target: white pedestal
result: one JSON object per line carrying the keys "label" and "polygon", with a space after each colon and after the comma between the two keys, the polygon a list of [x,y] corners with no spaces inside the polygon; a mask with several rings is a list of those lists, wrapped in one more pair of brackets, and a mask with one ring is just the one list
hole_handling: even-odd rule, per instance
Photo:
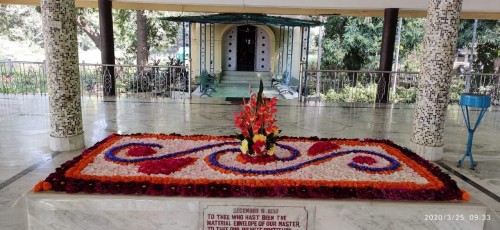
{"label": "white pedestal", "polygon": [[413,142],[410,142],[410,149],[426,160],[431,161],[437,161],[442,159],[444,155],[444,148],[443,146],[439,147],[434,147],[421,145]]}
{"label": "white pedestal", "polygon": [[[267,199],[237,198],[161,197],[141,196],[68,194],[50,192],[36,193],[30,193],[24,195],[27,203],[29,229],[37,230],[76,229],[103,229],[107,230],[120,229],[153,229],[186,230],[212,229],[243,230],[288,230],[373,229],[458,229],[478,230],[483,229],[484,223],[483,216],[487,215],[487,207],[483,205],[464,202],[407,202],[344,200]],[[282,218],[289,222],[282,222],[278,220],[260,222],[261,219]],[[237,224],[234,214],[245,215]],[[263,218],[259,210],[272,213]],[[218,222],[207,222],[210,215]],[[262,223],[262,227],[249,227]],[[257,217],[251,220],[250,216]]]}
{"label": "white pedestal", "polygon": [[52,151],[69,151],[78,150],[84,148],[84,133],[77,135],[69,137],[60,138],[58,137],[54,137],[50,136],[49,139],[49,146]]}

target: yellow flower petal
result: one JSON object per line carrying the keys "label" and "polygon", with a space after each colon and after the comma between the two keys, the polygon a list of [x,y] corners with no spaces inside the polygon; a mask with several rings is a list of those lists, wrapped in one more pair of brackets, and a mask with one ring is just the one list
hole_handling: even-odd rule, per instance
{"label": "yellow flower petal", "polygon": [[273,156],[276,149],[276,145],[274,145],[268,150],[267,154],[270,156]]}
{"label": "yellow flower petal", "polygon": [[242,153],[246,154],[248,151],[248,142],[246,139],[242,141],[241,144],[240,149]]}
{"label": "yellow flower petal", "polygon": [[259,135],[255,135],[252,140],[253,140],[254,143],[258,141],[261,141],[266,142],[267,137],[261,134],[257,134]]}

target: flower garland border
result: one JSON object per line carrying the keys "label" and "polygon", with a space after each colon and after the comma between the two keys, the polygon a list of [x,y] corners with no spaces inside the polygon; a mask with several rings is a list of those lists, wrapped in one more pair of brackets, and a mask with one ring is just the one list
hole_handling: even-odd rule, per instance
{"label": "flower garland border", "polygon": [[422,158],[407,148],[398,146],[390,140],[376,139],[343,139],[310,137],[309,138],[281,136],[280,141],[343,141],[347,143],[361,142],[382,143],[396,149],[419,166],[431,173],[438,185],[416,190],[407,187],[393,188],[377,188],[373,186],[374,182],[358,183],[356,185],[348,183],[344,186],[329,186],[291,185],[282,184],[274,186],[269,186],[258,183],[253,183],[246,185],[236,185],[215,182],[205,179],[186,184],[178,183],[164,183],[164,181],[153,178],[146,178],[142,181],[115,181],[111,178],[103,180],[73,178],[69,175],[80,169],[73,167],[82,161],[92,161],[93,157],[91,153],[98,149],[105,150],[107,142],[124,137],[134,137],[166,139],[174,139],[180,137],[187,140],[218,140],[225,141],[234,139],[234,136],[183,135],[177,134],[144,134],[138,133],[127,135],[112,134],[89,148],[84,150],[82,154],[64,163],[46,178],[35,186],[35,191],[51,190],[72,193],[82,192],[89,193],[116,194],[128,194],[174,196],[238,197],[285,197],[333,199],[345,199],[349,198],[366,199],[411,200],[433,200],[437,201],[454,200],[467,200],[471,197],[466,191],[460,190],[455,182],[437,166]]}

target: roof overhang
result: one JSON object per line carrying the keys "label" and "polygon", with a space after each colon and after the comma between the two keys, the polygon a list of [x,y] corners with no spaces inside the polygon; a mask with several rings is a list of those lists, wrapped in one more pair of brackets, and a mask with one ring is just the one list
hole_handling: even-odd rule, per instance
{"label": "roof overhang", "polygon": [[164,20],[179,22],[209,23],[224,24],[261,24],[279,26],[300,26],[317,26],[321,24],[319,21],[307,20],[285,17],[273,16],[262,14],[236,13],[220,13],[222,14],[217,14],[194,16],[190,16],[168,17],[160,18]]}
{"label": "roof overhang", "polygon": [[[165,11],[192,12],[233,13],[253,13],[287,15],[332,15],[355,16],[374,16],[378,17],[383,16],[384,8],[400,8],[399,15],[402,17],[425,17],[428,6],[428,0],[323,0],[289,0],[285,1],[281,0],[213,0],[209,1],[205,0],[113,0],[113,8],[124,9],[150,10]],[[461,17],[471,19],[475,18],[480,19],[500,19],[500,1],[494,0],[463,0]],[[0,4],[18,4],[39,5],[41,0],[0,0]],[[75,0],[77,7],[97,7],[98,0]]]}

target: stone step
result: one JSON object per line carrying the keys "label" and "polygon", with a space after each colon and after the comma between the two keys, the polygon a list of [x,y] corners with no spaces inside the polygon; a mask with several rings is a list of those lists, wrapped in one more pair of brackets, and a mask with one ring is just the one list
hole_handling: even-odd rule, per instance
{"label": "stone step", "polygon": [[220,74],[223,76],[247,76],[264,77],[270,77],[273,75],[269,72],[264,72],[246,71],[224,71]]}
{"label": "stone step", "polygon": [[222,76],[221,81],[226,82],[258,82],[261,80],[264,82],[271,82],[272,79],[271,78],[267,78],[247,77],[223,77]]}
{"label": "stone step", "polygon": [[221,78],[221,80],[235,81],[241,80],[239,81],[258,81],[261,79],[264,81],[269,81],[273,78],[270,76],[247,76],[240,76],[226,75],[222,75]]}
{"label": "stone step", "polygon": [[[224,79],[219,82],[221,84],[256,84],[258,85],[260,81],[259,79],[246,80],[242,79],[234,79],[230,80]],[[269,85],[271,84],[271,80],[269,79],[270,80],[265,79],[267,80],[263,80],[263,84],[265,85]]]}
{"label": "stone step", "polygon": [[[249,79],[232,79],[234,78],[228,79],[222,78],[222,81],[221,79],[220,84],[224,84],[228,85],[233,84],[254,84],[258,85],[260,81],[260,79],[259,78]],[[271,79],[262,79],[264,85],[270,85],[271,83]]]}
{"label": "stone step", "polygon": [[222,76],[221,79],[221,81],[236,82],[240,81],[243,82],[250,82],[254,81],[259,82],[261,80],[265,82],[268,81],[270,82],[273,79],[265,77],[267,78],[249,77],[232,77]]}
{"label": "stone step", "polygon": [[238,87],[247,87],[249,86],[253,88],[258,88],[261,78],[265,87],[271,87],[271,81],[272,77],[270,72],[260,72],[238,71],[224,71],[221,75],[221,80],[218,86],[229,87],[235,86]]}
{"label": "stone step", "polygon": [[[218,87],[239,87],[248,88],[250,85],[250,87],[258,89],[259,87],[259,82],[255,82],[237,83],[224,83],[222,82],[218,84]],[[269,81],[269,83],[265,83],[264,81],[264,87],[270,88],[271,84]]]}

